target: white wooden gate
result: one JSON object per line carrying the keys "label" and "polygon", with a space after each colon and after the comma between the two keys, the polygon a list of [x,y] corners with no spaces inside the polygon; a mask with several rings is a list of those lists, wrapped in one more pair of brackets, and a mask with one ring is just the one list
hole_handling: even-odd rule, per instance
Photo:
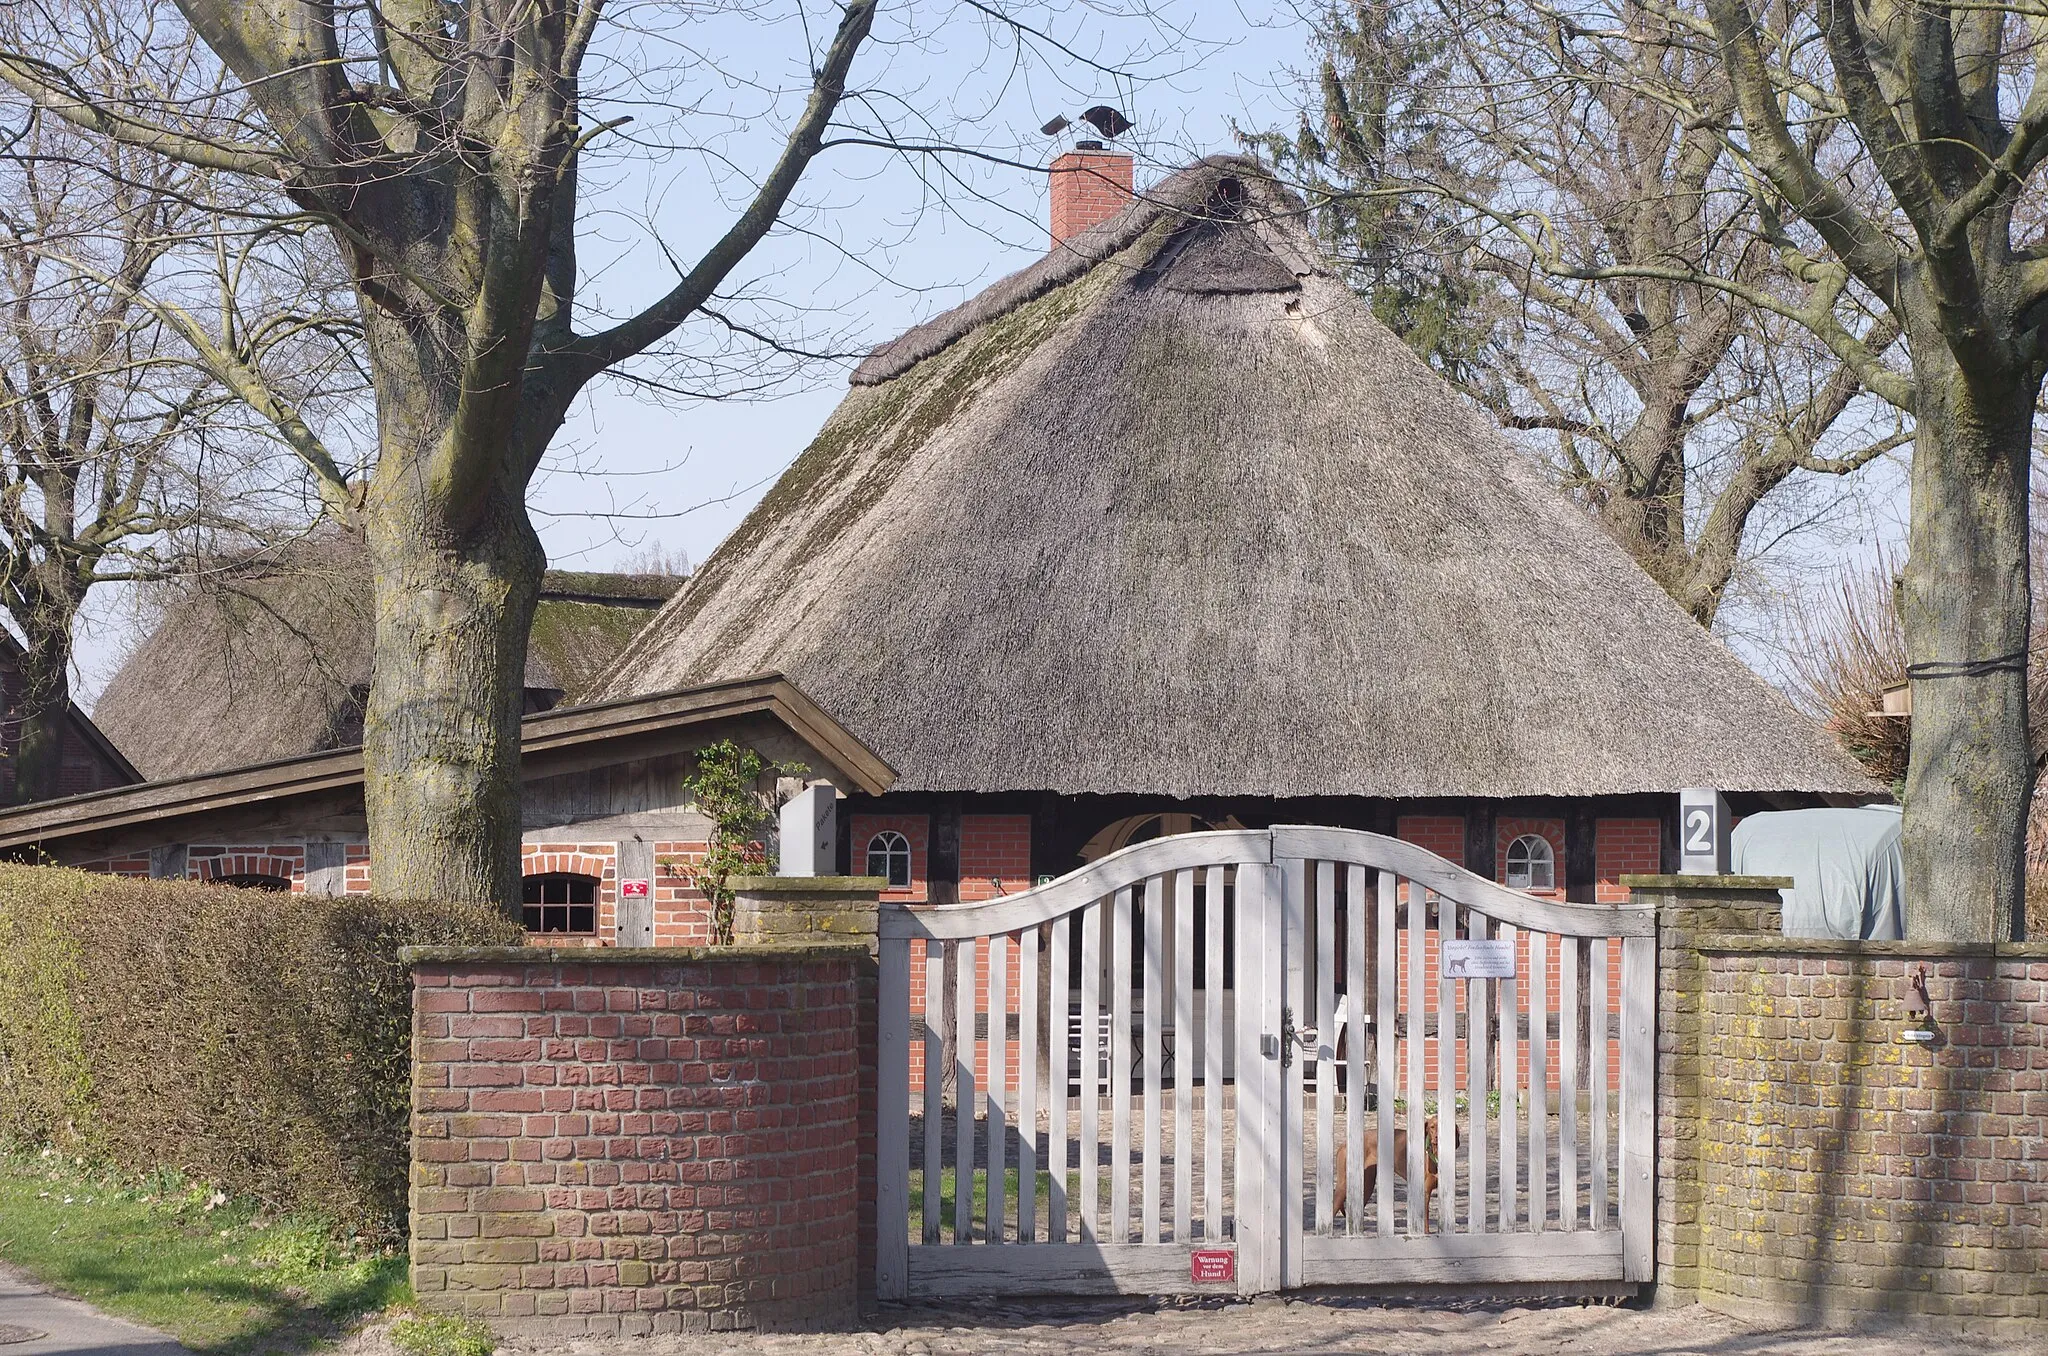
{"label": "white wooden gate", "polygon": [[[1234,1289],[1244,1294],[1320,1284],[1649,1280],[1652,1266],[1655,918],[1644,908],[1561,903],[1504,889],[1412,844],[1352,829],[1286,827],[1182,835],[1132,846],[1047,885],[998,901],[933,907],[885,906],[881,919],[877,1289],[881,1298]],[[1513,956],[1514,978],[1451,978],[1448,969],[1483,964]]]}

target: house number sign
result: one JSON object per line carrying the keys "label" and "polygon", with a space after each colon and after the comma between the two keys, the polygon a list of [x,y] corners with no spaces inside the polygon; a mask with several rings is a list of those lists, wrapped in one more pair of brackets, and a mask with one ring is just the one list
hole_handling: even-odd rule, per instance
{"label": "house number sign", "polygon": [[1484,939],[1446,939],[1441,945],[1441,973],[1443,978],[1477,979],[1514,979],[1517,973],[1515,945],[1512,941]]}

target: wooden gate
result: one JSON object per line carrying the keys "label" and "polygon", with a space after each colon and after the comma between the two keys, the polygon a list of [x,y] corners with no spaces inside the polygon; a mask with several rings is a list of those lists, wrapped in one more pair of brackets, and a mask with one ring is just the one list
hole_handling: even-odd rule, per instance
{"label": "wooden gate", "polygon": [[1409,843],[1351,829],[1283,827],[1180,835],[1129,847],[1059,880],[1002,900],[935,907],[884,906],[881,922],[877,1289],[881,1297],[1184,1291],[1224,1287],[1246,1294],[1319,1284],[1649,1280],[1652,1256],[1655,921],[1648,909],[1558,902],[1510,891]]}

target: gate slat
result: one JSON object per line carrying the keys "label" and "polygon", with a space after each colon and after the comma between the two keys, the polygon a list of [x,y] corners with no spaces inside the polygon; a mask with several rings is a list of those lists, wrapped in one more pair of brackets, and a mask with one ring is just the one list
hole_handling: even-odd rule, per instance
{"label": "gate slat", "polygon": [[[1489,1061],[1489,1000],[1491,981],[1477,977],[1467,982],[1467,1007],[1468,1167],[1469,1195],[1467,1233],[1488,1233],[1488,1195],[1489,1191],[1487,1131],[1489,1083],[1492,1071]],[[1482,941],[1489,936],[1491,920],[1475,909],[1468,911],[1467,937]]]}
{"label": "gate slat", "polygon": [[1221,866],[1210,866],[1203,872],[1205,1016],[1202,1046],[1204,1131],[1204,1206],[1203,1241],[1213,1245],[1223,1238],[1224,1207],[1223,1184],[1223,1132],[1224,1089],[1223,1058],[1226,1038],[1224,1008],[1224,960],[1226,944],[1223,898],[1226,871]]}
{"label": "gate slat", "polygon": [[1623,940],[1621,963],[1622,1006],[1621,1210],[1624,1280],[1651,1280],[1653,1264],[1655,1128],[1654,1109],[1656,1064],[1656,938],[1630,937]]}
{"label": "gate slat", "polygon": [[1039,1157],[1037,1145],[1040,1104],[1038,1027],[1040,1012],[1040,929],[1031,926],[1019,934],[1019,1043],[1016,1122],[1019,1136],[1016,1240],[1021,1243],[1035,1242],[1037,1233],[1036,1214]]}
{"label": "gate slat", "polygon": [[1275,1109],[1276,1148],[1282,1153],[1277,1205],[1280,1247],[1280,1285],[1287,1289],[1301,1284],[1304,1173],[1302,1125],[1306,1054],[1298,1038],[1300,1028],[1312,1021],[1312,996],[1304,946],[1307,935],[1306,893],[1308,886],[1307,861],[1291,858],[1276,863],[1280,886],[1280,925],[1276,932],[1282,1003],[1293,1010],[1295,1037],[1283,1036],[1282,1102]]}
{"label": "gate slat", "polygon": [[1579,938],[1561,936],[1558,998],[1561,1019],[1559,1045],[1560,1059],[1559,1212],[1561,1227],[1566,1232],[1576,1231],[1579,1205],[1578,1187],[1579,991]]}
{"label": "gate slat", "polygon": [[1400,935],[1395,921],[1399,881],[1393,872],[1379,872],[1376,903],[1377,918],[1375,1099],[1376,1103],[1376,1233],[1382,1238],[1392,1238],[1394,1227],[1392,1167],[1394,1163],[1394,1126],[1397,1072],[1397,952]]}
{"label": "gate slat", "polygon": [[1101,990],[1102,936],[1104,925],[1104,901],[1095,901],[1083,911],[1082,938],[1080,1066],[1076,1082],[1080,1099],[1080,1134],[1078,1150],[1081,1202],[1079,1242],[1100,1243],[1099,1187],[1101,1171],[1099,1125],[1103,1072]]}
{"label": "gate slat", "polygon": [[1072,992],[1070,985],[1069,945],[1071,933],[1070,918],[1054,920],[1049,943],[1047,1070],[1047,1101],[1051,1112],[1047,1141],[1048,1194],[1047,1203],[1047,1240],[1053,1244],[1067,1241],[1069,1207],[1067,1178],[1070,1155],[1070,1102],[1067,1091]]}
{"label": "gate slat", "polygon": [[1437,1114],[1435,1127],[1441,1233],[1456,1233],[1457,1167],[1456,1130],[1457,981],[1445,975],[1441,961],[1443,943],[1456,935],[1458,906],[1454,900],[1440,895],[1437,902],[1437,931],[1439,954],[1437,989]]}
{"label": "gate slat", "polygon": [[1161,1152],[1162,1148],[1161,1097],[1162,1024],[1165,917],[1165,880],[1156,875],[1146,882],[1143,924],[1143,1130],[1141,1242],[1152,1244],[1160,1242],[1161,1202]]}
{"label": "gate slat", "polygon": [[1106,1038],[1110,1046],[1112,1124],[1111,1161],[1110,1241],[1118,1245],[1130,1242],[1131,1031],[1132,915],[1136,893],[1135,886],[1118,892],[1111,915],[1112,937],[1110,983],[1111,1022]]}
{"label": "gate slat", "polygon": [[[1518,1030],[1521,1019],[1520,981],[1514,977],[1501,981],[1499,993],[1499,1080],[1501,1091],[1501,1108],[1499,1132],[1499,1227],[1502,1233],[1516,1230],[1520,1217],[1518,1154],[1518,1116],[1522,1089]],[[1514,951],[1518,931],[1513,925],[1499,924],[1497,934]]]}
{"label": "gate slat", "polygon": [[1425,1064],[1428,1012],[1424,977],[1427,935],[1428,890],[1418,882],[1409,882],[1406,1014],[1407,1020],[1407,1092],[1406,1103],[1407,1161],[1402,1170],[1405,1176],[1406,1229],[1409,1237],[1416,1237],[1426,1230],[1428,1205],[1424,1174],[1424,1136]]}
{"label": "gate slat", "polygon": [[1182,869],[1174,876],[1172,973],[1174,1146],[1172,1240],[1177,1244],[1191,1243],[1193,1134],[1192,1117],[1192,1091],[1196,1061],[1193,1010],[1194,872]]}
{"label": "gate slat", "polygon": [[1367,929],[1366,868],[1353,863],[1346,870],[1347,915],[1345,932],[1346,976],[1346,1110],[1345,1139],[1347,1168],[1344,1184],[1347,1202],[1345,1232],[1357,1236],[1366,1206],[1363,1190],[1364,1103],[1366,1098],[1365,1049],[1369,1036],[1365,941]]}
{"label": "gate slat", "polygon": [[924,1082],[924,1170],[921,1195],[922,1237],[925,1244],[938,1245],[941,1241],[943,1145],[943,1095],[944,1057],[942,1023],[945,990],[944,963],[946,944],[925,941],[926,978],[923,1014],[925,1039]]}
{"label": "gate slat", "polygon": [[1610,1115],[1609,1030],[1608,1008],[1611,998],[1610,940],[1603,938],[1591,942],[1592,983],[1590,1056],[1591,1060],[1590,1084],[1591,1196],[1590,1223],[1595,1232],[1609,1229],[1609,1119]]}
{"label": "gate slat", "polygon": [[1316,867],[1315,1001],[1312,1020],[1319,1030],[1315,1044],[1316,1066],[1316,1168],[1314,1192],[1314,1233],[1329,1235],[1334,1189],[1334,1158],[1336,1082],[1334,1048],[1337,1037],[1335,1017],[1335,972],[1337,966],[1335,892],[1336,867],[1332,861],[1320,861]]}
{"label": "gate slat", "polygon": [[877,987],[877,1222],[876,1287],[878,1298],[902,1299],[907,1285],[909,1143],[908,1138],[910,940],[892,938],[879,944]]}
{"label": "gate slat", "polygon": [[987,970],[986,1113],[986,1197],[984,1241],[995,1245],[1004,1242],[1007,1207],[1006,1165],[1008,1128],[1005,1106],[1007,1075],[1008,969],[1009,939],[999,933],[986,941]]}
{"label": "gate slat", "polygon": [[1549,935],[1541,932],[1529,933],[1530,961],[1529,998],[1529,1083],[1530,1093],[1528,1143],[1529,1222],[1531,1231],[1540,1232],[1548,1228],[1548,1150],[1547,1146],[1549,989],[1547,968]]}
{"label": "gate slat", "polygon": [[974,1069],[976,1049],[976,982],[980,947],[977,939],[963,939],[958,945],[955,1009],[956,1121],[955,1152],[955,1244],[964,1245],[973,1241],[973,1197],[976,1084]]}

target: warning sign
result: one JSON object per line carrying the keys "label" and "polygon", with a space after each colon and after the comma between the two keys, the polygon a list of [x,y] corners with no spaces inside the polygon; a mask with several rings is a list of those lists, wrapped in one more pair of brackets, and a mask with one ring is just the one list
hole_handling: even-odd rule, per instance
{"label": "warning sign", "polygon": [[620,884],[620,897],[626,900],[651,898],[651,882],[647,880],[623,880]]}
{"label": "warning sign", "polygon": [[1216,1249],[1212,1250],[1196,1250],[1191,1253],[1191,1282],[1199,1284],[1229,1283],[1235,1280],[1235,1251]]}

